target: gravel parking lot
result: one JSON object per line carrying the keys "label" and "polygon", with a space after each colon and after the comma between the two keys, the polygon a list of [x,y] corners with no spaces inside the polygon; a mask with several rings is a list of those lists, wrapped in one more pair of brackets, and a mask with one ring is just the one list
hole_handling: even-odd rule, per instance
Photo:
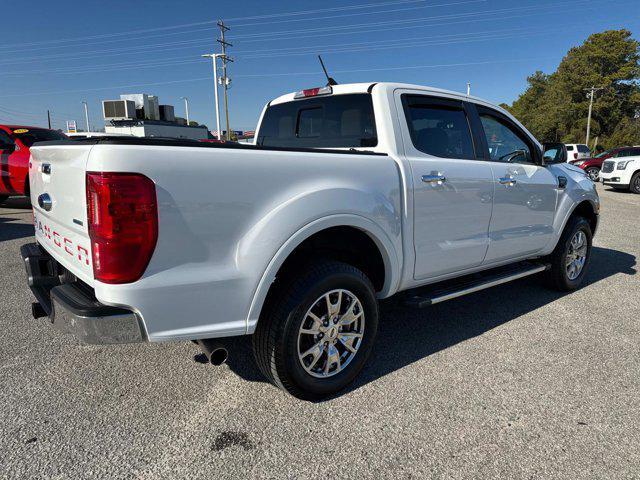
{"label": "gravel parking lot", "polygon": [[635,259],[640,253],[640,196],[599,187],[603,205],[587,287],[567,296],[546,289],[534,279],[527,279],[422,310],[384,305],[380,332],[372,360],[356,384],[342,396],[322,403],[300,402],[264,382],[255,368],[246,342],[238,341],[226,367],[214,367],[200,363],[197,347],[190,343],[104,347],[81,346],[30,315],[31,294],[27,288],[18,247],[32,239],[31,212],[23,200],[13,199],[0,209],[0,322],[0,478],[331,478],[636,478],[640,477],[640,284]]}

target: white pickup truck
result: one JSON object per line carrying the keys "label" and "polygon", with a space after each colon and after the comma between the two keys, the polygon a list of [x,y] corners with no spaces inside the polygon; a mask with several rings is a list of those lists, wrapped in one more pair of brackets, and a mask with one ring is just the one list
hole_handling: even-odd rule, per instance
{"label": "white pickup truck", "polygon": [[565,291],[577,288],[585,278],[600,205],[594,184],[580,169],[566,163],[566,150],[560,143],[543,147],[511,114],[480,99],[437,89],[405,84],[369,83],[314,88],[276,98],[264,108],[257,131],[256,145],[211,144],[169,139],[105,138],[44,143],[32,148],[30,179],[37,242],[22,247],[30,286],[36,297],[32,313],[90,343],[196,341],[214,364],[226,360],[225,336],[252,335],[256,362],[269,381],[303,399],[322,398],[344,388],[363,368],[375,340],[379,316],[377,300],[394,296],[419,308],[543,271],[552,285]]}

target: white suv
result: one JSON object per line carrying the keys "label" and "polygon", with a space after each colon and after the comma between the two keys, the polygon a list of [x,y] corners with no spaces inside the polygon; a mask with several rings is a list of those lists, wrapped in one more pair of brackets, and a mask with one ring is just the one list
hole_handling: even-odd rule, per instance
{"label": "white suv", "polygon": [[565,144],[567,149],[567,161],[580,160],[578,159],[590,158],[591,152],[587,145],[583,144]]}
{"label": "white suv", "polygon": [[610,159],[605,161],[600,172],[600,181],[604,184],[612,187],[617,190],[629,190],[634,193],[640,194],[640,156],[634,156],[630,157],[625,157],[621,159]]}

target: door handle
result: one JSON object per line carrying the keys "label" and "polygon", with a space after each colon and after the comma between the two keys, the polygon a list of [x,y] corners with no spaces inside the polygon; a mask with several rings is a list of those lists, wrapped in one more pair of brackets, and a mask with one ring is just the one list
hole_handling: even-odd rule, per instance
{"label": "door handle", "polygon": [[503,177],[499,178],[499,183],[503,185],[512,186],[516,184],[518,182],[513,177],[509,176],[510,177]]}
{"label": "door handle", "polygon": [[422,182],[432,184],[437,184],[439,185],[445,182],[446,182],[446,177],[442,175],[424,175],[422,177],[421,176]]}

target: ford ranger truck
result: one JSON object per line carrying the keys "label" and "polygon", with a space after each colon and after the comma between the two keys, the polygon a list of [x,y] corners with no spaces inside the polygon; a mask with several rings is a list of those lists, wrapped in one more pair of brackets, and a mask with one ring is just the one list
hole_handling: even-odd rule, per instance
{"label": "ford ranger truck", "polygon": [[54,326],[89,343],[195,341],[215,365],[225,361],[229,337],[251,335],[257,366],[271,382],[301,399],[319,399],[343,390],[362,370],[375,342],[379,316],[378,301],[392,296],[409,305],[424,307],[530,275],[544,274],[551,286],[568,292],[582,285],[589,265],[593,235],[598,224],[599,200],[593,182],[578,168],[567,163],[564,144],[541,145],[511,114],[481,99],[433,88],[393,83],[367,83],[326,86],[284,95],[268,103],[261,115],[254,145],[145,138],[99,138],[41,144],[32,149],[30,176],[36,241],[21,248],[30,284],[37,301],[33,306],[34,317],[48,317]]}

